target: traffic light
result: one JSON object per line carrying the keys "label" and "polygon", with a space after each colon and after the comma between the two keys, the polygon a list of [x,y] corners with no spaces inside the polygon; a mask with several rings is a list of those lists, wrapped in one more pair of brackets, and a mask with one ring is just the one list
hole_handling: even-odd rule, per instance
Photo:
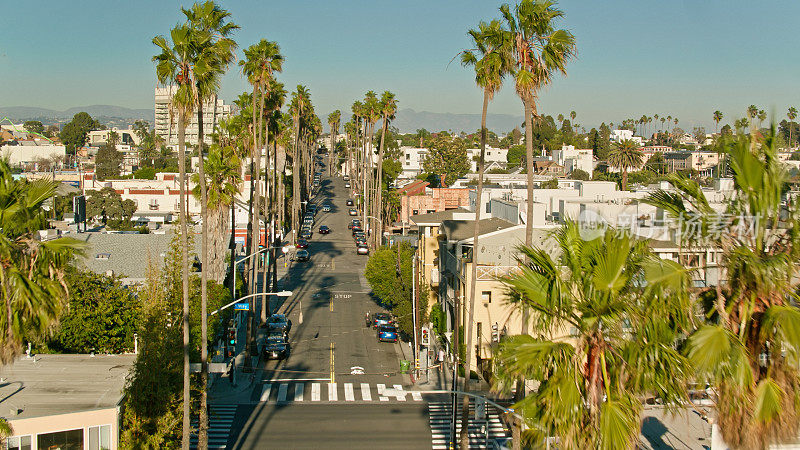
{"label": "traffic light", "polygon": [[422,327],[421,330],[421,341],[420,345],[425,346],[429,346],[430,344],[429,331],[427,327]]}
{"label": "traffic light", "polygon": [[227,345],[230,347],[234,348],[236,347],[237,337],[237,329],[234,327],[229,327],[227,331]]}
{"label": "traffic light", "polygon": [[499,342],[500,340],[500,335],[499,328],[497,323],[496,323],[492,325],[492,342]]}

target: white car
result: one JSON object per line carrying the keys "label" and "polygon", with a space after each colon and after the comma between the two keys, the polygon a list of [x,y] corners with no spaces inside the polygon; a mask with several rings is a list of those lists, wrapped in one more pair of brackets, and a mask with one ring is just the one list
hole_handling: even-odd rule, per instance
{"label": "white car", "polygon": [[345,182],[345,187],[349,189],[351,186],[349,182],[347,182],[346,184]]}

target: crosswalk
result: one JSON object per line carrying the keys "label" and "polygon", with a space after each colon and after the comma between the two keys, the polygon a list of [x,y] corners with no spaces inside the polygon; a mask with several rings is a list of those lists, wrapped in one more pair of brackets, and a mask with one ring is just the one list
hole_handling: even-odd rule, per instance
{"label": "crosswalk", "polygon": [[351,402],[355,403],[374,402],[419,402],[423,401],[422,393],[415,391],[407,391],[399,384],[388,385],[384,384],[354,383],[289,382],[278,383],[263,383],[257,400],[261,403],[276,403],[280,404],[297,403],[312,403]]}
{"label": "crosswalk", "polygon": [[[497,439],[509,437],[508,432],[495,409],[490,407],[485,408],[488,420],[475,421],[474,403],[470,402],[469,436],[470,448],[487,448],[487,430],[489,442]],[[450,433],[452,406],[451,402],[430,402],[428,406],[432,440],[432,450],[447,449],[450,438]],[[460,436],[461,424],[460,401],[457,410],[456,433],[456,440]]]}
{"label": "crosswalk", "polygon": [[[228,439],[237,409],[237,405],[219,404],[211,404],[209,407],[208,449],[225,449],[227,446]],[[198,419],[195,415],[192,420],[192,429],[196,431],[191,437],[190,449],[196,449],[198,444],[198,437],[196,433],[198,424]]]}

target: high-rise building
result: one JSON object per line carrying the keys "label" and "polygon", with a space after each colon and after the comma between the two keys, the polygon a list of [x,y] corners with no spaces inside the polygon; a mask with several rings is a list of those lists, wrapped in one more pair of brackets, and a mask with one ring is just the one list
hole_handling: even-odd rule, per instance
{"label": "high-rise building", "polygon": [[[155,87],[155,132],[164,139],[165,143],[170,146],[176,146],[178,142],[177,112],[170,113],[170,103],[177,86],[169,87]],[[231,106],[224,104],[223,100],[215,96],[203,105],[203,122],[204,140],[205,144],[211,144],[211,134],[222,119],[228,118],[231,114]],[[195,145],[199,142],[196,110],[189,119],[185,131],[185,139],[187,144]]]}

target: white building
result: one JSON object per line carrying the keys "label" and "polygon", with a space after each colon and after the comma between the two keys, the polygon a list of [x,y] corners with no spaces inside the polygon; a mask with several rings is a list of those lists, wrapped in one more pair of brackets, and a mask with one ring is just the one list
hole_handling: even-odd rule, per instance
{"label": "white building", "polygon": [[140,144],[141,140],[134,130],[130,129],[125,129],[111,128],[113,129],[91,131],[87,133],[87,146],[100,146],[106,143],[111,132],[116,132],[119,139],[118,145],[123,145],[134,146]]}
{"label": "white building", "polygon": [[[178,145],[178,137],[177,114],[170,112],[170,102],[176,87],[155,87],[155,133],[162,137],[167,145],[172,146]],[[211,135],[220,121],[231,115],[231,107],[215,96],[212,100],[205,103],[203,107],[203,121],[204,143],[211,145]],[[198,141],[197,115],[195,111],[185,129],[187,144],[196,145]]]}
{"label": "white building", "polygon": [[585,171],[591,176],[593,168],[593,153],[592,149],[577,149],[571,145],[562,145],[561,149],[551,151],[551,160],[564,167],[565,172],[568,174],[577,169]]}
{"label": "white building", "polygon": [[31,140],[21,141],[21,145],[5,145],[0,148],[0,156],[7,157],[11,166],[21,166],[36,163],[41,160],[48,160],[61,159],[62,162],[66,156],[66,147],[63,145],[54,145],[45,140],[38,140]]}
{"label": "white building", "polygon": [[616,143],[620,143],[626,140],[631,140],[635,142],[639,145],[643,144],[642,138],[638,136],[634,136],[633,132],[629,130],[625,129],[616,129],[611,131],[610,137],[610,141]]}
{"label": "white building", "polygon": [[[506,166],[508,149],[496,148],[487,146],[485,152],[484,157],[485,164],[487,168],[493,164],[501,165],[502,167]],[[471,171],[477,173],[478,169],[478,161],[480,154],[480,148],[467,149],[467,155],[471,165]]]}
{"label": "white building", "polygon": [[405,178],[414,178],[422,172],[422,164],[429,150],[426,148],[403,146],[400,149],[400,160],[402,168],[400,177]]}

